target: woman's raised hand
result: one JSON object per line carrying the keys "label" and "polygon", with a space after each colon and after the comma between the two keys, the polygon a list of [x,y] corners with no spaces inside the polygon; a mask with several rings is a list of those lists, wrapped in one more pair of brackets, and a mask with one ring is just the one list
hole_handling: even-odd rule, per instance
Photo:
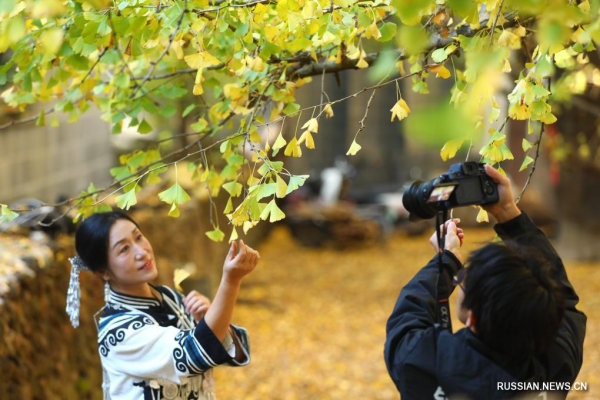
{"label": "woman's raised hand", "polygon": [[224,263],[224,272],[223,277],[227,282],[238,284],[247,275],[254,270],[260,259],[260,256],[258,252],[250,247],[244,244],[243,240],[239,240],[239,245],[234,241],[232,243]]}

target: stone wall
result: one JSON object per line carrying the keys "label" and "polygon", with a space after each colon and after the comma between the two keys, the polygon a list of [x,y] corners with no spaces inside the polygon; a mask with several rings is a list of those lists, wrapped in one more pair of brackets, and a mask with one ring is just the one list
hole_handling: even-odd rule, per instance
{"label": "stone wall", "polygon": [[[57,127],[39,127],[31,123],[16,126],[0,131],[0,202],[9,203],[19,199],[33,197],[52,204],[61,195],[71,196],[86,188],[92,180],[98,188],[110,182],[109,169],[115,164],[115,156],[110,143],[111,134],[108,125],[99,119],[99,111],[89,110],[78,122],[67,124],[65,116],[60,116],[61,125]],[[52,114],[45,118],[50,121]]]}
{"label": "stone wall", "polygon": [[[3,246],[0,274],[6,284],[0,307],[0,373],[0,397],[10,399],[101,399],[101,370],[95,342],[96,329],[91,316],[102,306],[102,285],[93,275],[82,274],[82,298],[80,327],[76,330],[71,326],[65,311],[65,300],[70,272],[67,256],[72,254],[72,247],[68,240],[53,244],[53,250],[23,237],[1,235],[0,240],[2,244],[19,242],[21,249],[16,251],[13,245],[8,254]],[[1,273],[10,267],[8,257],[18,256],[27,265],[10,271],[17,276],[7,284],[7,277]],[[40,256],[40,250],[45,247],[49,256]]]}

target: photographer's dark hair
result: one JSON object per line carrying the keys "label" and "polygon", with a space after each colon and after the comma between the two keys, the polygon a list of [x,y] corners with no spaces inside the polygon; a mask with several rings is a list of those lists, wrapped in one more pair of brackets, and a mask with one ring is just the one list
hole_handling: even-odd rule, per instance
{"label": "photographer's dark hair", "polygon": [[139,226],[134,220],[124,213],[116,211],[100,213],[95,214],[84,220],[78,228],[76,233],[75,242],[76,251],[88,268],[93,272],[102,272],[106,270],[108,266],[108,255],[109,237],[110,229],[117,220],[122,219],[128,220],[137,226]]}
{"label": "photographer's dark hair", "polygon": [[552,342],[561,323],[564,313],[564,295],[557,282],[555,268],[541,252],[535,248],[521,246],[511,242],[491,243],[472,253],[468,261],[468,268],[465,280],[465,295],[463,306],[471,310],[475,319],[475,327],[479,338],[490,348],[509,357],[516,362],[545,351]]}

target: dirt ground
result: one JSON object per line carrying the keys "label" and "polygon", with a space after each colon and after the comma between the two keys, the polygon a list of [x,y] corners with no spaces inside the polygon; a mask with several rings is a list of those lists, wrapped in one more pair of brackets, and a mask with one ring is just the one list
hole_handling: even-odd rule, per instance
{"label": "dirt ground", "polygon": [[[398,394],[387,373],[382,355],[385,338],[385,324],[401,288],[434,254],[426,236],[412,237],[397,232],[382,244],[346,250],[301,248],[292,238],[284,227],[278,227],[260,247],[261,261],[258,268],[242,285],[241,303],[236,309],[234,322],[247,328],[251,340],[252,363],[244,368],[222,368],[216,370],[217,396],[220,400],[240,399],[398,399]],[[580,308],[589,316],[583,367],[576,381],[588,383],[588,392],[572,392],[568,399],[600,399],[600,336],[598,330],[599,298],[594,294],[600,285],[600,263],[567,263],[568,274],[581,299]],[[492,229],[467,229],[463,255],[494,236]],[[454,331],[463,327],[454,319]]]}

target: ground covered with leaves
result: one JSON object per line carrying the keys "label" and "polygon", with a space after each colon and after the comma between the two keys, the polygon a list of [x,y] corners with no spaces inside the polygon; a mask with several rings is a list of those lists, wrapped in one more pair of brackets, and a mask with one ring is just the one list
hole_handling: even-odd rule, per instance
{"label": "ground covered with leaves", "polygon": [[[300,247],[284,228],[277,228],[260,247],[261,261],[258,268],[243,284],[240,305],[236,308],[235,323],[247,328],[251,339],[252,361],[249,367],[217,369],[217,397],[225,399],[398,399],[398,394],[387,373],[383,359],[386,321],[393,308],[400,289],[434,254],[426,236],[410,237],[398,232],[381,244],[340,251],[332,248],[310,249]],[[566,263],[572,281],[581,298],[581,309],[588,314],[588,335],[586,341],[584,365],[577,381],[588,382],[589,391],[570,394],[569,398],[600,398],[600,356],[597,318],[599,301],[595,294],[600,277],[600,263]],[[495,235],[491,229],[467,229],[464,255]],[[463,327],[460,322],[453,320],[455,331]]]}

